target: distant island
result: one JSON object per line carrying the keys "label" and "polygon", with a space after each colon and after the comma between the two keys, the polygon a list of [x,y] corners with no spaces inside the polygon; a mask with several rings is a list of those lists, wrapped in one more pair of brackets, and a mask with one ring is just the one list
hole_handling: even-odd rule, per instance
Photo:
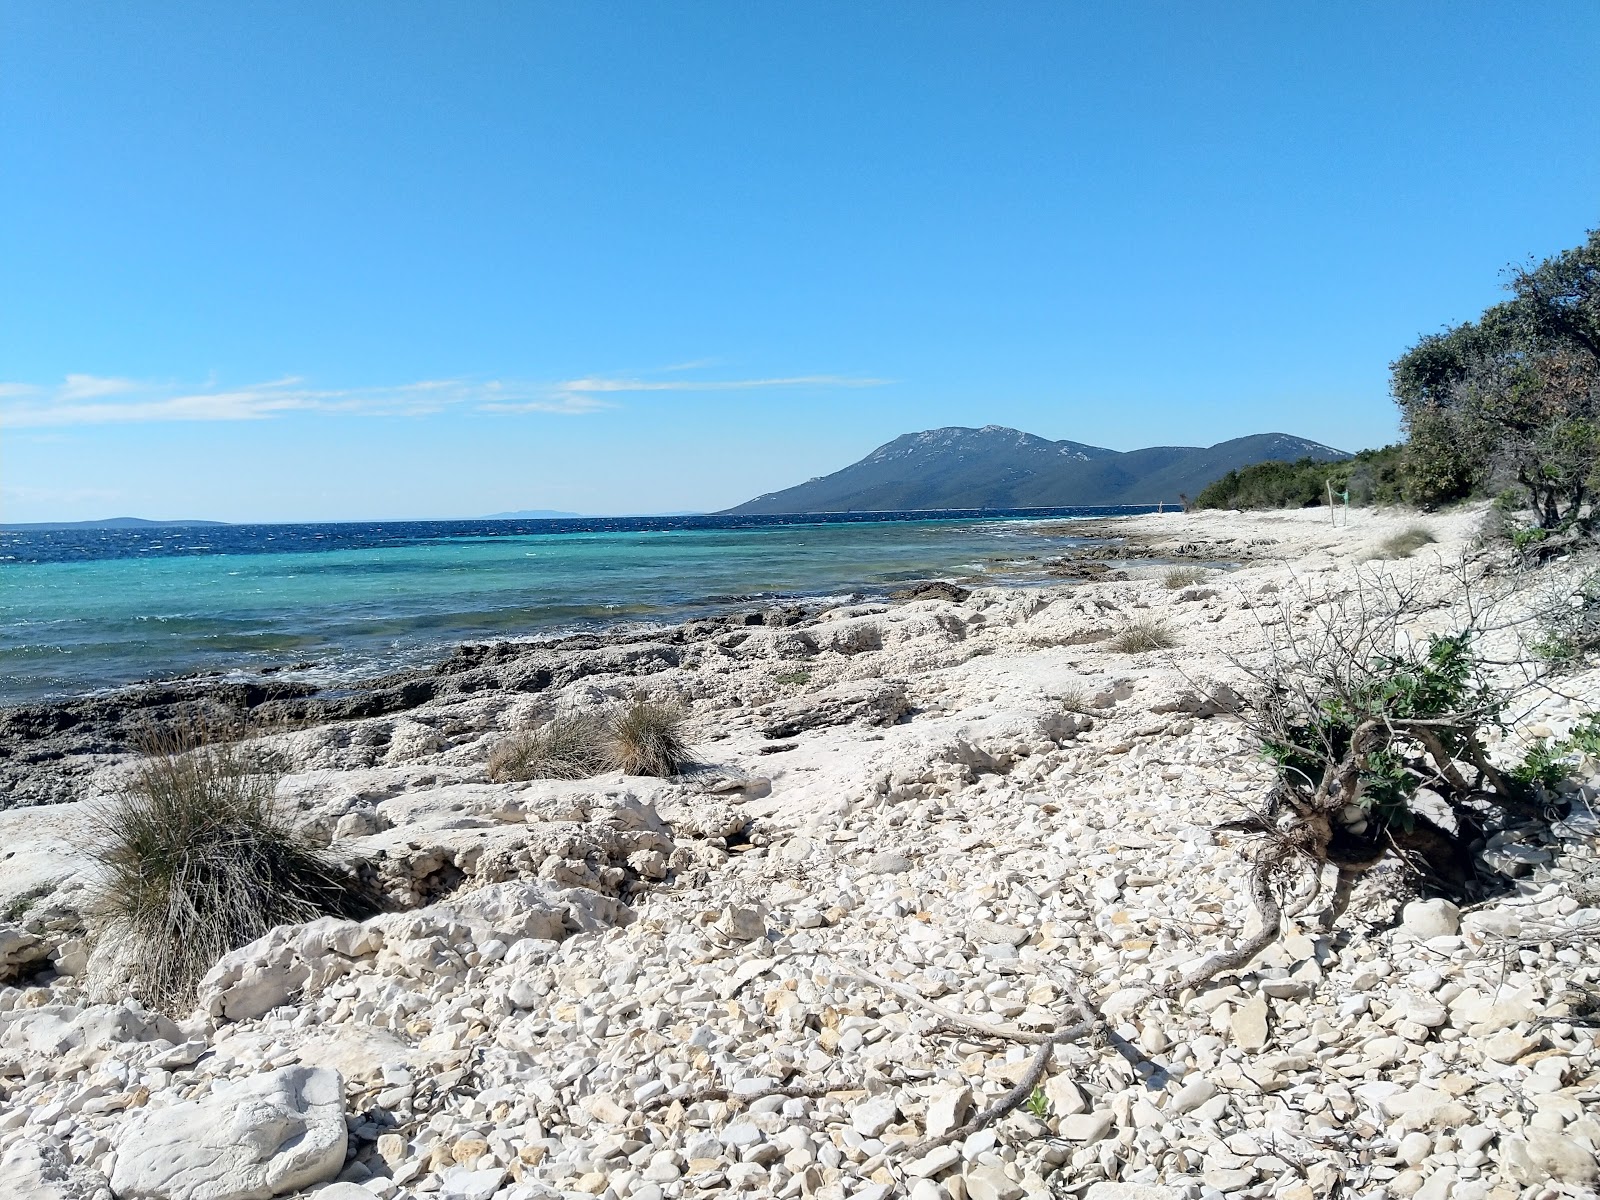
{"label": "distant island", "polygon": [[580,518],[586,515],[581,513],[557,510],[534,509],[536,510],[519,510],[490,514],[482,519],[493,520],[557,519]]}
{"label": "distant island", "polygon": [[1206,447],[1160,446],[1124,452],[1068,441],[1052,441],[1011,428],[993,425],[980,428],[950,427],[905,434],[838,472],[753,499],[724,512],[735,515],[938,509],[1012,509],[1042,507],[1178,503],[1181,495],[1193,496],[1230,471],[1268,460],[1344,461],[1350,454],[1307,439],[1280,433],[1255,434]]}
{"label": "distant island", "polygon": [[212,527],[226,525],[228,522],[194,519],[156,520],[133,517],[115,517],[106,519],[64,522],[0,523],[0,530],[21,531],[42,531],[76,529],[123,529]]}

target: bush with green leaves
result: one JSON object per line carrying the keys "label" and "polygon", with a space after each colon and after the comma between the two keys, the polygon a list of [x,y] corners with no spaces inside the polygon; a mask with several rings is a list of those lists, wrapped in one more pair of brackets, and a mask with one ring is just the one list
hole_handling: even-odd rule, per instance
{"label": "bush with green leaves", "polygon": [[258,757],[235,743],[186,749],[170,744],[143,758],[119,793],[93,813],[97,830],[85,850],[95,866],[87,909],[98,942],[109,940],[132,975],[133,992],[148,1003],[173,1012],[184,1012],[202,975],[225,953],[251,942],[275,926],[303,922],[327,915],[364,915],[371,908],[347,871],[327,851],[299,832],[273,797],[278,776]]}

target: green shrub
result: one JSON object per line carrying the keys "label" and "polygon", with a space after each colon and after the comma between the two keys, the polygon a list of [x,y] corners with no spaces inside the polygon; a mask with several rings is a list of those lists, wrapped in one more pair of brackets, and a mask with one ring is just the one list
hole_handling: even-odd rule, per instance
{"label": "green shrub", "polygon": [[144,758],[120,793],[96,812],[97,832],[85,850],[97,867],[87,908],[98,940],[112,939],[122,960],[132,966],[134,993],[151,1004],[179,1013],[186,1008],[202,975],[224,954],[254,940],[275,926],[302,922],[329,914],[360,915],[369,909],[348,874],[330,855],[295,830],[273,799],[277,776],[237,745],[225,744],[185,750],[170,746]]}
{"label": "green shrub", "polygon": [[1206,578],[1208,573],[1204,569],[1196,567],[1175,567],[1168,570],[1163,577],[1163,585],[1170,590],[1177,590],[1195,585],[1201,582]]}
{"label": "green shrub", "polygon": [[1177,644],[1177,638],[1164,622],[1146,619],[1134,622],[1112,637],[1108,644],[1112,650],[1120,653],[1133,654],[1169,649]]}
{"label": "green shrub", "polygon": [[687,715],[679,703],[637,699],[610,719],[607,726],[608,750],[612,765],[627,775],[671,777],[692,759],[684,733]]}
{"label": "green shrub", "polygon": [[785,685],[795,685],[807,683],[811,677],[811,671],[804,669],[779,673],[773,676],[773,682]]}
{"label": "green shrub", "polygon": [[554,718],[538,728],[512,736],[495,747],[488,762],[488,774],[496,782],[524,781],[539,778],[570,780],[588,778],[605,770],[609,764],[605,719],[595,715],[573,715]]}
{"label": "green shrub", "polygon": [[1350,503],[1356,506],[1398,502],[1403,498],[1402,447],[1390,446],[1375,450],[1363,450],[1350,459],[1329,462],[1306,457],[1293,462],[1274,460],[1234,469],[1202,490],[1194,502],[1194,507],[1204,509],[1255,509],[1312,507],[1327,504],[1329,481],[1337,495],[1349,491]]}

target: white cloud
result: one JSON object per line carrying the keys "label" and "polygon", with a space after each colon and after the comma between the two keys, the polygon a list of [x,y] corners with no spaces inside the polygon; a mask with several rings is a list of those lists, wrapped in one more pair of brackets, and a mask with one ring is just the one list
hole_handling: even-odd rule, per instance
{"label": "white cloud", "polygon": [[887,380],[824,375],[735,380],[648,379],[589,377],[552,383],[492,380],[432,379],[379,387],[331,389],[314,387],[298,376],[231,388],[212,383],[197,387],[72,373],[56,387],[0,382],[0,427],[27,428],[162,422],[215,422],[265,420],[293,413],[403,417],[424,416],[452,409],[498,414],[540,413],[578,415],[615,407],[604,395],[650,392],[702,393],[792,387],[866,387],[883,385]]}

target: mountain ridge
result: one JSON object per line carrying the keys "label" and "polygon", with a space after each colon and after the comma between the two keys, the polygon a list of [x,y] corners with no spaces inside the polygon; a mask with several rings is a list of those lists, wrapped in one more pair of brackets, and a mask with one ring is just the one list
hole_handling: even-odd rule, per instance
{"label": "mountain ridge", "polygon": [[1230,470],[1267,460],[1308,458],[1334,462],[1350,457],[1348,453],[1298,436],[1273,432],[1232,439],[1208,447],[1156,446],[1123,452],[1067,440],[1053,441],[1009,427],[988,425],[979,428],[952,426],[908,433],[880,446],[860,460],[830,474],[759,496],[722,512],[732,515],[820,512],[1054,507],[1080,505],[1179,503],[1180,494],[1193,495]]}

